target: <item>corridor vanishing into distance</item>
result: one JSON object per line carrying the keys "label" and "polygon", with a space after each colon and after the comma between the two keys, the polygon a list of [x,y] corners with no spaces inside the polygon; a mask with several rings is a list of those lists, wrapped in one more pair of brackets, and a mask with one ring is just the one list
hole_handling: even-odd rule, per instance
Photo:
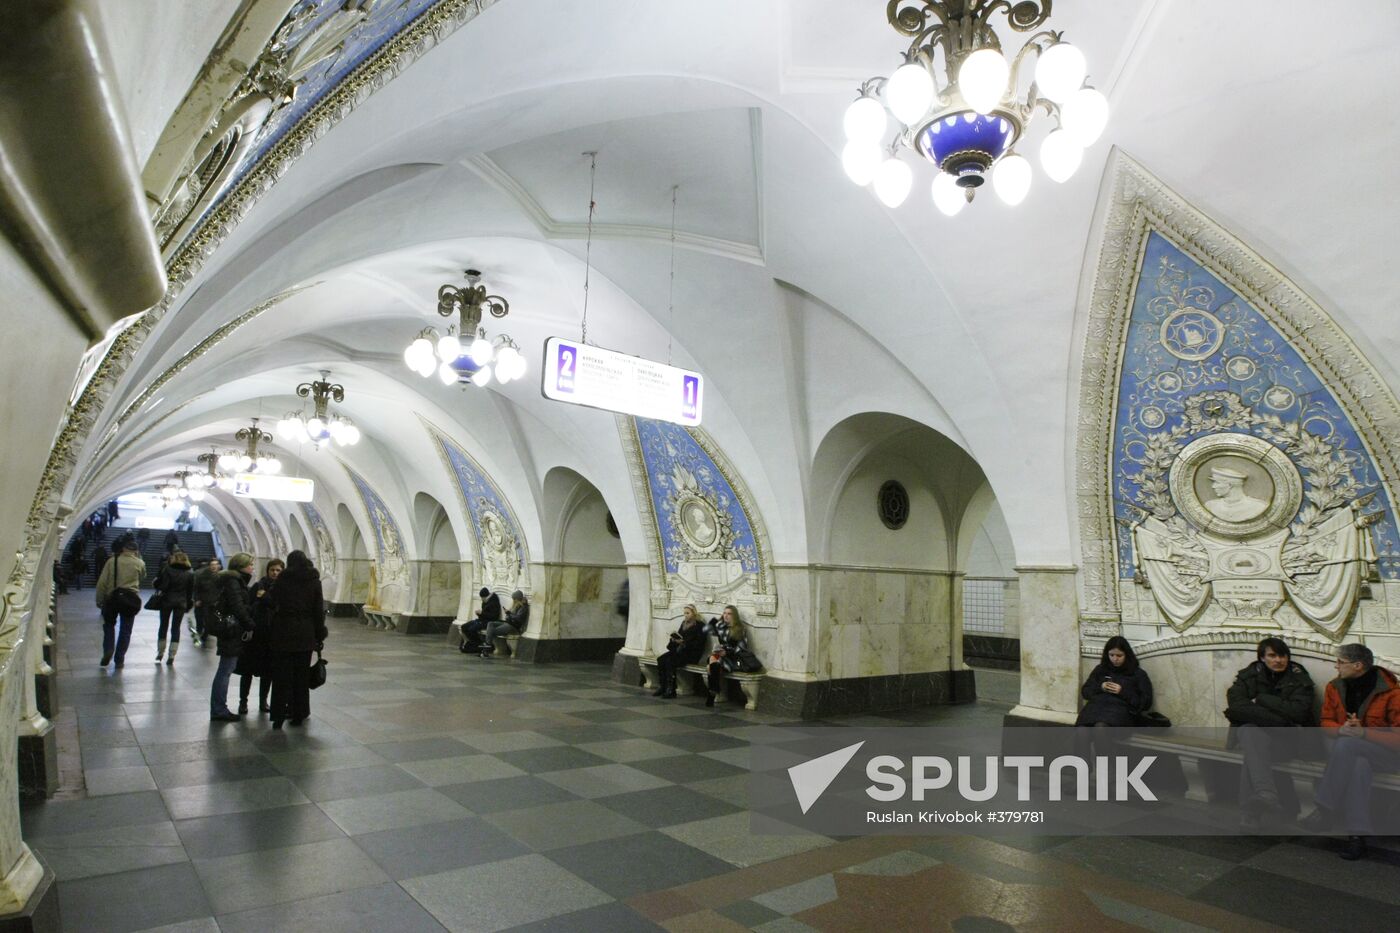
{"label": "corridor vanishing into distance", "polygon": [[[396,636],[347,620],[330,620],[328,684],[312,694],[313,715],[304,727],[276,732],[256,714],[237,724],[210,723],[207,708],[214,653],[186,645],[173,667],[155,664],[152,614],[141,615],[124,670],[98,669],[100,627],[87,591],[60,598],[60,793],[22,809],[25,837],[56,872],[63,930],[111,933],[159,928],[182,931],[683,930],[1023,929],[1025,923],[1057,929],[1276,929],[1281,918],[1300,929],[1378,924],[1400,911],[1400,892],[1389,882],[1400,855],[1396,840],[1379,840],[1371,861],[1342,863],[1323,841],[1232,837],[1007,839],[753,835],[746,806],[750,747],[785,741],[796,723],[731,705],[706,710],[701,696],[665,701],[611,681],[606,664],[527,664],[463,656],[438,636]],[[828,720],[831,727],[999,724],[1010,704],[984,698],[970,705]],[[982,693],[1015,695],[1006,674],[978,671]]]}

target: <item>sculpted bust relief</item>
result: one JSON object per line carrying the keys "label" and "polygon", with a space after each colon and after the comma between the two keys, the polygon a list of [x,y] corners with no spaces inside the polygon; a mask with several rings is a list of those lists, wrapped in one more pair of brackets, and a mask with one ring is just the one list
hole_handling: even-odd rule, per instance
{"label": "sculpted bust relief", "polygon": [[1214,466],[1209,469],[1210,488],[1216,497],[1204,500],[1204,507],[1219,519],[1232,522],[1247,521],[1263,513],[1270,503],[1266,500],[1249,495],[1246,488],[1249,477],[1243,472],[1224,466]]}

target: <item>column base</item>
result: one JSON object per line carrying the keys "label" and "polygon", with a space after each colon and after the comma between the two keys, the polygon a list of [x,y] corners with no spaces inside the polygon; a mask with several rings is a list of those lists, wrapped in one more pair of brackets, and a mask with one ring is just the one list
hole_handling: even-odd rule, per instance
{"label": "column base", "polygon": [[628,686],[642,686],[646,682],[643,675],[639,656],[620,651],[614,655],[612,662],[612,681]]}
{"label": "column base", "polygon": [[1003,726],[1073,726],[1078,714],[1017,705],[1004,716]]}
{"label": "column base", "polygon": [[57,750],[57,737],[54,724],[50,721],[46,721],[34,734],[19,734],[18,739],[17,769],[19,789],[22,796],[48,798],[55,794],[59,786],[59,774]]}
{"label": "column base", "polygon": [[327,615],[334,618],[354,618],[360,616],[360,609],[362,604],[333,602],[326,602]]}
{"label": "column base", "polygon": [[957,670],[825,680],[802,681],[765,677],[758,703],[759,711],[793,716],[800,719],[821,719],[829,716],[889,711],[929,706],[969,703],[976,700],[975,671]]}
{"label": "column base", "polygon": [[625,642],[622,637],[571,639],[537,639],[522,635],[516,644],[517,660],[529,663],[550,663],[574,661],[606,661],[613,658]]}
{"label": "column base", "polygon": [[36,707],[43,716],[49,719],[56,717],[59,706],[58,689],[58,679],[50,666],[46,673],[35,673],[35,699]]}
{"label": "column base", "polygon": [[11,912],[0,914],[0,933],[57,933],[61,928],[57,890],[54,872],[41,862],[33,852],[27,850],[20,864],[5,880],[8,886],[12,884],[23,886],[31,881],[29,876],[38,875],[37,881],[33,886],[22,908]]}

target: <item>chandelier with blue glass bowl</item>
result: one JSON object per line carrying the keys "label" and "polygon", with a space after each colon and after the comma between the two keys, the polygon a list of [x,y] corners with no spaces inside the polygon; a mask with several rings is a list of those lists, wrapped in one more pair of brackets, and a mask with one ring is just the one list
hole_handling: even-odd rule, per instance
{"label": "chandelier with blue glass bowl", "polygon": [[425,327],[404,351],[404,359],[409,368],[425,378],[436,375],[444,385],[460,384],[484,387],[494,378],[503,385],[525,374],[526,363],[518,345],[508,335],[502,335],[493,342],[481,324],[484,311],[498,319],[509,315],[509,302],[501,296],[488,294],[486,288],[480,284],[481,272],[469,268],[464,274],[467,281],[466,288],[447,283],[438,289],[437,313],[444,317],[459,316],[458,323],[447,328],[447,334],[439,336],[435,328]]}
{"label": "chandelier with blue glass bowl", "polygon": [[[1014,207],[1028,195],[1033,173],[1029,162],[1017,149],[1028,145],[1025,134],[1039,110],[1056,121],[1056,127],[1038,144],[1042,170],[1055,182],[1066,182],[1079,167],[1084,149],[1100,138],[1108,118],[1108,102],[1102,93],[1085,84],[1087,69],[1084,54],[1051,29],[1033,33],[1009,62],[990,21],[994,13],[1004,13],[1013,32],[1036,31],[1050,16],[1052,0],[889,0],[886,18],[898,33],[911,39],[904,63],[891,76],[870,78],[860,86],[860,96],[846,111],[843,122],[847,142],[841,159],[848,176],[859,185],[872,185],[880,201],[892,209],[905,202],[913,183],[913,170],[900,156],[903,149],[911,149],[939,168],[930,188],[933,202],[942,213],[952,217],[964,208],[988,177],[1001,200]],[[1034,71],[1027,89],[1021,92],[1025,68],[1033,61]],[[887,142],[892,121],[896,132]]]}

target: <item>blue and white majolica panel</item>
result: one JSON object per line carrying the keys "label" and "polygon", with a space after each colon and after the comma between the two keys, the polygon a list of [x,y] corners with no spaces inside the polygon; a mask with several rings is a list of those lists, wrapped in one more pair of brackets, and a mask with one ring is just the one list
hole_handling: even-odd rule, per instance
{"label": "blue and white majolica panel", "polygon": [[254,500],[254,504],[263,520],[266,524],[274,552],[272,556],[285,560],[289,550],[279,524],[269,510],[260,501]]}
{"label": "blue and white majolica panel", "polygon": [[247,528],[241,520],[236,510],[232,508],[228,510],[228,515],[240,540],[239,547],[250,551],[256,547],[254,539]]}
{"label": "blue and white majolica panel", "polygon": [[517,520],[505,497],[483,468],[462,448],[440,431],[429,428],[430,432],[438,445],[455,480],[472,523],[474,536],[480,551],[480,559],[489,571],[494,563],[501,563],[504,556],[514,561],[513,573],[501,568],[491,579],[503,581],[523,577],[528,563],[528,552]]}
{"label": "blue and white majolica panel", "polygon": [[386,504],[365,479],[349,467],[344,466],[359,494],[370,519],[370,524],[375,538],[377,559],[380,564],[385,564],[404,561],[406,557],[403,541],[403,537]]}
{"label": "blue and white majolica panel", "polygon": [[737,560],[745,573],[756,573],[760,570],[756,543],[750,520],[724,473],[687,428],[667,422],[634,418],[666,572],[676,573],[681,561],[712,559]]}
{"label": "blue and white majolica panel", "polygon": [[[1300,503],[1279,519],[1295,543],[1305,541],[1345,508],[1352,508],[1374,537],[1377,569],[1384,579],[1400,579],[1400,557],[1393,506],[1351,418],[1310,365],[1260,312],[1161,234],[1152,232],[1146,243],[1128,326],[1113,429],[1114,501],[1119,577],[1133,578],[1134,557],[1131,527],[1153,516],[1167,521],[1174,513],[1173,496],[1183,497],[1169,475],[1183,449],[1207,436],[1255,437],[1288,458],[1302,482]],[[1200,482],[1207,523],[1214,517],[1230,527],[1252,516],[1225,514],[1226,507],[1246,510],[1268,493],[1268,480],[1255,458],[1243,457],[1232,467],[1228,459],[1206,473]]]}
{"label": "blue and white majolica panel", "polygon": [[319,511],[311,502],[300,503],[303,515],[315,539],[318,550],[317,556],[322,563],[333,562],[336,558],[335,548],[328,527]]}

